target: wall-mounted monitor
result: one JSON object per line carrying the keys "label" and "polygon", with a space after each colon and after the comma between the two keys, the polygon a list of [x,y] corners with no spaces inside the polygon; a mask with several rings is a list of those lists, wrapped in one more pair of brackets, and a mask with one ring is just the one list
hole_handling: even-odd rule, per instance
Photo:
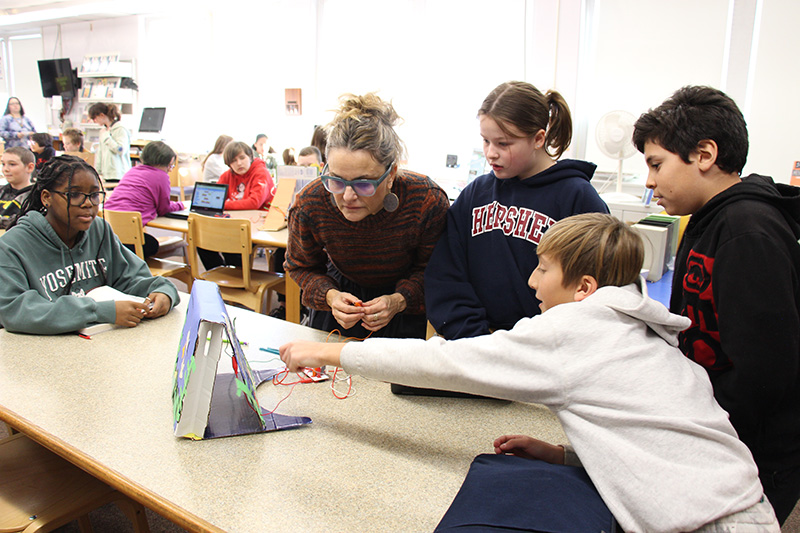
{"label": "wall-mounted monitor", "polygon": [[165,113],[165,107],[160,107],[156,108],[143,108],[142,116],[139,128],[139,132],[144,132],[159,133],[162,129]]}
{"label": "wall-mounted monitor", "polygon": [[59,59],[39,60],[38,65],[43,96],[46,97],[60,96],[65,97],[75,97],[77,94],[78,80],[71,66],[70,58],[61,58]]}

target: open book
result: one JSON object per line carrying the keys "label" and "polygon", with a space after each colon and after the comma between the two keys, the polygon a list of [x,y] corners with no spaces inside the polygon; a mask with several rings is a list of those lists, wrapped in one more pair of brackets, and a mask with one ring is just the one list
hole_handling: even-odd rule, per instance
{"label": "open book", "polygon": [[[105,301],[121,301],[126,300],[141,303],[145,301],[145,298],[140,297],[127,294],[107,285],[103,285],[95,288],[86,293],[86,296],[91,298],[98,302]],[[120,327],[112,323],[98,323],[90,325],[79,330],[80,334],[92,336],[92,335]]]}

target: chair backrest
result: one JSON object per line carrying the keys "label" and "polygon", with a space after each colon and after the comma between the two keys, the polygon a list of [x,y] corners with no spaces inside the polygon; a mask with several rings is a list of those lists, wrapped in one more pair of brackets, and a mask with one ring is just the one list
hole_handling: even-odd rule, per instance
{"label": "chair backrest", "polygon": [[122,244],[133,245],[136,253],[141,259],[144,259],[144,234],[142,224],[141,214],[137,212],[103,210],[103,217],[110,225]]}
{"label": "chair backrest", "polygon": [[65,152],[65,155],[68,155],[78,157],[82,159],[91,166],[94,167],[95,157],[94,153],[87,151],[82,152]]}
{"label": "chair backrest", "polygon": [[252,247],[251,222],[246,219],[208,217],[196,214],[190,214],[188,218],[188,233],[189,255],[193,278],[202,278],[199,268],[196,250],[198,248],[225,253],[240,254],[242,259],[243,280],[245,285],[249,287],[251,283],[251,273],[252,263],[251,259]]}

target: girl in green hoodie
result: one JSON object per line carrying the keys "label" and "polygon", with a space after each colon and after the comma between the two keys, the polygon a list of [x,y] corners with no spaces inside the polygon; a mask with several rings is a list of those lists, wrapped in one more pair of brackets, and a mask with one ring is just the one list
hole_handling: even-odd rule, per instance
{"label": "girl in green hoodie", "polygon": [[[98,173],[80,158],[59,155],[45,165],[15,224],[0,239],[0,324],[10,331],[40,334],[55,334],[75,331],[94,323],[110,323],[130,327],[136,326],[143,318],[154,318],[166,314],[178,301],[177,291],[170,281],[162,277],[153,277],[145,263],[121,244],[104,220],[97,218],[99,207],[105,196]],[[105,284],[124,293],[150,299],[142,303],[126,301],[98,301],[84,296],[91,290]]]}

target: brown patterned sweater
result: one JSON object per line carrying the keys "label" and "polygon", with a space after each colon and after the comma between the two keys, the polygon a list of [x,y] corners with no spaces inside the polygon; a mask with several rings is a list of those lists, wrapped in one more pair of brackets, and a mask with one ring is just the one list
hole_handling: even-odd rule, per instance
{"label": "brown patterned sweater", "polygon": [[326,265],[329,258],[335,267],[347,278],[359,285],[370,287],[392,285],[406,300],[406,314],[424,314],[424,271],[434,247],[443,231],[449,202],[446,193],[427,176],[401,169],[391,191],[399,197],[399,208],[391,213],[383,210],[358,222],[349,222],[341,213],[319,178],[302,190],[289,214],[288,224],[289,236],[285,265],[286,271],[303,289],[303,304],[314,309],[331,310],[324,297],[329,289],[339,289],[337,282],[327,275]]}

